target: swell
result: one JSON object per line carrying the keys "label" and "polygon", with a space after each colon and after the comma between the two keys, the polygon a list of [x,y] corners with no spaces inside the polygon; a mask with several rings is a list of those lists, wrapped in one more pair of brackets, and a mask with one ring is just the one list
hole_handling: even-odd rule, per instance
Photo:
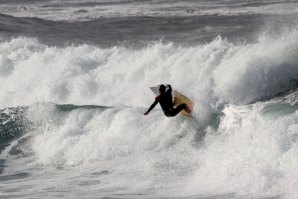
{"label": "swell", "polygon": [[86,21],[55,21],[33,17],[15,17],[8,15],[0,14],[0,30],[2,34],[7,37],[23,36],[34,37],[47,44],[63,46],[69,44],[80,44],[87,43],[104,47],[109,47],[122,45],[128,47],[142,47],[151,42],[163,41],[165,43],[170,42],[174,42],[182,45],[191,46],[200,42],[209,42],[219,35],[232,41],[242,41],[251,42],[256,41],[258,32],[261,31],[266,24],[274,25],[274,29],[284,29],[281,27],[289,26],[297,20],[297,15],[289,15],[285,16],[277,15],[262,15],[258,14],[252,15],[226,16],[215,15],[189,16],[183,16],[177,17],[173,16],[163,17],[138,16],[106,18],[102,18]]}

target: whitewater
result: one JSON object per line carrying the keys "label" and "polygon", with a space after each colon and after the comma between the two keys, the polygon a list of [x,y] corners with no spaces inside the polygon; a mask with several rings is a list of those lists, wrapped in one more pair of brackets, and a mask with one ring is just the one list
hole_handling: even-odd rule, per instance
{"label": "whitewater", "polygon": [[[298,48],[297,3],[281,1],[261,1],[255,4],[249,1],[233,2],[209,1],[145,1],[141,3],[137,1],[32,1],[24,2],[16,1],[0,1],[0,190],[0,198],[142,198],[261,199],[298,199]],[[158,105],[147,117],[143,115],[155,98],[149,87],[161,84],[171,84],[173,88],[191,98],[195,105],[191,118],[180,115],[173,118],[166,118]]]}

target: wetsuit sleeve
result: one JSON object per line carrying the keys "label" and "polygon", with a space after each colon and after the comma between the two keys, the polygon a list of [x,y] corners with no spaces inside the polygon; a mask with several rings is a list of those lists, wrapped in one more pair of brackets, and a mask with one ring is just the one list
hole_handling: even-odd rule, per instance
{"label": "wetsuit sleeve", "polygon": [[156,97],[154,102],[149,108],[146,113],[147,114],[156,106],[159,101],[159,99],[160,98]]}

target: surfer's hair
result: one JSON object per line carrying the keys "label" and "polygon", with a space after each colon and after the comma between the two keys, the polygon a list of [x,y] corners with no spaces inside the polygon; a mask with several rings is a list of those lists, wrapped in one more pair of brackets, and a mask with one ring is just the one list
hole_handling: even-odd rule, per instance
{"label": "surfer's hair", "polygon": [[161,84],[159,87],[159,91],[160,93],[164,93],[166,90],[166,89],[165,85]]}

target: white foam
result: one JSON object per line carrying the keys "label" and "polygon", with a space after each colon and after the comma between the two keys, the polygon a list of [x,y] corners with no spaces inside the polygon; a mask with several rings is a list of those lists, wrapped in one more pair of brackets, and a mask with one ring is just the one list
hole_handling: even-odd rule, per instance
{"label": "white foam", "polygon": [[285,115],[281,118],[279,114],[273,113],[272,116],[260,115],[260,110],[269,105],[265,105],[261,103],[250,107],[246,106],[241,107],[228,105],[224,110],[225,115],[221,120],[219,129],[215,131],[211,129],[207,135],[205,145],[206,147],[199,150],[198,163],[199,167],[195,175],[191,177],[188,185],[187,190],[193,194],[206,194],[215,193],[221,190],[221,193],[236,193],[237,195],[261,197],[268,196],[285,195],[285,198],[293,198],[297,197],[297,189],[293,188],[294,184],[297,182],[295,177],[298,160],[294,154],[297,150],[297,137],[292,135],[292,129],[297,129],[297,114],[295,113]]}
{"label": "white foam", "polygon": [[45,46],[34,39],[20,37],[0,44],[1,57],[0,96],[0,103],[2,107],[24,105],[29,105],[39,102],[52,102],[64,104],[68,103],[77,104],[93,104],[111,106],[125,105],[136,107],[144,107],[149,106],[154,98],[148,87],[162,83],[172,84],[173,88],[185,94],[195,101],[196,105],[195,109],[208,115],[215,111],[222,102],[243,104],[274,95],[287,89],[292,79],[298,79],[296,42],[298,35],[295,30],[278,40],[268,38],[252,44],[234,44],[220,38],[217,38],[209,44],[190,47],[178,47],[172,44],[162,44],[158,43],[139,50],[116,47],[105,49],[89,45],[69,46],[61,48]]}
{"label": "white foam", "polygon": [[[297,133],[297,111],[286,112],[282,109],[276,109],[277,102],[270,102],[244,106],[230,105],[225,106],[218,130],[208,127],[205,139],[198,137],[200,126],[197,121],[182,117],[170,118],[163,117],[161,111],[154,111],[147,117],[142,116],[142,108],[133,109],[125,107],[104,109],[76,109],[63,115],[51,104],[39,104],[30,108],[29,115],[33,123],[43,124],[32,133],[34,135],[30,145],[35,155],[35,161],[31,165],[73,167],[72,172],[64,172],[62,179],[68,178],[77,179],[75,171],[80,169],[85,175],[95,171],[106,171],[110,172],[104,184],[98,187],[120,187],[129,193],[151,193],[164,194],[168,196],[204,195],[233,193],[239,196],[259,197],[283,195],[287,198],[294,199],[298,194],[295,184],[297,183],[296,170],[298,162],[296,157],[298,138]],[[39,185],[42,189],[44,185]]]}
{"label": "white foam", "polygon": [[[71,166],[75,170],[79,169],[88,175],[92,172],[105,171],[109,172],[108,178],[104,179],[100,176],[94,176],[91,178],[98,178],[106,182],[98,187],[122,187],[129,193],[141,192],[145,194],[147,189],[156,189],[162,191],[170,190],[175,191],[178,184],[185,180],[188,175],[186,170],[195,168],[195,159],[189,157],[196,154],[192,143],[198,127],[195,121],[180,117],[170,119],[165,117],[158,111],[153,111],[149,117],[143,117],[143,109],[133,109],[125,107],[102,109],[78,109],[68,112],[64,115],[57,109],[50,104],[38,104],[30,108],[28,116],[34,124],[39,124],[39,126],[32,134],[31,146],[35,156],[35,160],[32,164],[33,168],[40,166],[49,166],[53,167],[58,166],[64,167]],[[73,178],[76,172],[64,173],[66,178]],[[175,179],[176,182],[167,185],[168,182]],[[37,185],[43,189],[45,185]]]}
{"label": "white foam", "polygon": [[298,37],[297,31],[295,30],[289,34],[283,35],[278,40],[270,38],[263,38],[258,43],[241,46],[235,46],[229,49],[229,51],[222,61],[222,63],[213,71],[216,97],[217,95],[224,101],[243,104],[256,100],[272,96],[289,87],[291,80],[295,80],[298,76],[297,57],[297,46],[295,42]]}

